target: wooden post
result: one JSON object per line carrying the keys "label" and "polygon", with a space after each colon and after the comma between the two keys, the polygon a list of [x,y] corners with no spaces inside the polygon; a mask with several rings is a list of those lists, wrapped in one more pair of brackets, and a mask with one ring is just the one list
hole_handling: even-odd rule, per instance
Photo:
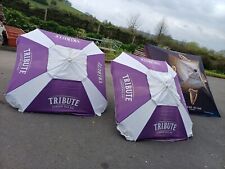
{"label": "wooden post", "polygon": [[97,34],[99,34],[101,25],[101,23],[99,23],[97,31]]}
{"label": "wooden post", "polygon": [[48,8],[45,9],[44,21],[48,20],[47,19],[47,16]]}

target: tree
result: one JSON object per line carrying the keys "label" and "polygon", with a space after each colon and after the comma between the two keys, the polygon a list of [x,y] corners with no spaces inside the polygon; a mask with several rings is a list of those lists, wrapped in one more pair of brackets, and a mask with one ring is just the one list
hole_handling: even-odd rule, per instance
{"label": "tree", "polygon": [[200,50],[199,44],[196,42],[187,42],[185,48],[186,46],[186,50],[189,52],[187,53],[198,54]]}
{"label": "tree", "polygon": [[128,28],[131,32],[133,36],[132,40],[132,44],[134,43],[137,33],[138,28],[141,26],[140,21],[140,14],[136,14],[134,15],[130,15],[132,16],[128,19],[127,24],[128,22]]}
{"label": "tree", "polygon": [[158,24],[156,28],[156,42],[159,44],[162,38],[162,37],[166,35],[168,30],[168,26],[167,26],[165,18],[163,18]]}
{"label": "tree", "polygon": [[72,5],[72,4],[69,0],[65,0],[65,4],[71,7]]}
{"label": "tree", "polygon": [[56,6],[57,4],[58,3],[54,0],[51,0],[51,3],[49,3],[53,6]]}

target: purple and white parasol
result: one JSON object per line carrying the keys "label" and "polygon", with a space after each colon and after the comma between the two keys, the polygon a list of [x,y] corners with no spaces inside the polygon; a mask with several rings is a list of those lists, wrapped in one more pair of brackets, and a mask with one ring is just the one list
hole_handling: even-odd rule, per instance
{"label": "purple and white parasol", "polygon": [[115,97],[116,116],[117,128],[120,132],[128,140],[134,141],[144,139],[169,140],[171,141],[182,140],[192,136],[192,122],[188,113],[176,72],[165,62],[152,60],[131,55],[123,53],[111,63],[111,70],[113,78]]}
{"label": "purple and white parasol", "polygon": [[56,112],[69,113],[77,115],[92,115],[96,114],[100,116],[105,109],[107,105],[105,81],[105,74],[104,53],[92,42],[53,33],[38,29],[37,29],[26,34],[20,36],[17,41],[17,58],[14,70],[6,95],[6,99],[8,103],[22,112]]}

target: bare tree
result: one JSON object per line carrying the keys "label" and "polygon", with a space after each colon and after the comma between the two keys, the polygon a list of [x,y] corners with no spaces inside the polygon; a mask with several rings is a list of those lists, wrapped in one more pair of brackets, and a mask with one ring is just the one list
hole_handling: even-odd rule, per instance
{"label": "bare tree", "polygon": [[134,43],[136,36],[138,28],[141,26],[140,21],[140,14],[134,14],[136,15],[131,15],[129,19],[127,20],[128,28],[131,32],[133,36],[132,40],[132,44]]}
{"label": "bare tree", "polygon": [[159,43],[162,37],[162,36],[167,34],[168,28],[165,18],[163,18],[158,24],[156,28],[156,41]]}

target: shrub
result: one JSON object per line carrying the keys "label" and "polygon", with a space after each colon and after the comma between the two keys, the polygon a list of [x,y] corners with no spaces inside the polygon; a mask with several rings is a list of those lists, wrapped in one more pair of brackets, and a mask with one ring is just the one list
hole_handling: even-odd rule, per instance
{"label": "shrub", "polygon": [[86,31],[83,29],[80,28],[76,29],[76,36],[80,38],[82,38],[86,37]]}
{"label": "shrub", "polygon": [[87,33],[87,37],[98,39],[102,39],[104,36],[100,34],[94,33]]}
{"label": "shrub", "polygon": [[133,53],[137,47],[137,45],[133,44],[122,44],[121,49],[125,51]]}
{"label": "shrub", "polygon": [[48,4],[47,0],[32,0],[34,1],[44,5],[48,5]]}
{"label": "shrub", "polygon": [[21,12],[15,10],[9,9],[4,8],[5,15],[7,23],[7,25],[9,25],[17,27],[22,29],[26,32],[30,31],[36,28],[36,25],[30,22],[28,18],[23,16]]}

